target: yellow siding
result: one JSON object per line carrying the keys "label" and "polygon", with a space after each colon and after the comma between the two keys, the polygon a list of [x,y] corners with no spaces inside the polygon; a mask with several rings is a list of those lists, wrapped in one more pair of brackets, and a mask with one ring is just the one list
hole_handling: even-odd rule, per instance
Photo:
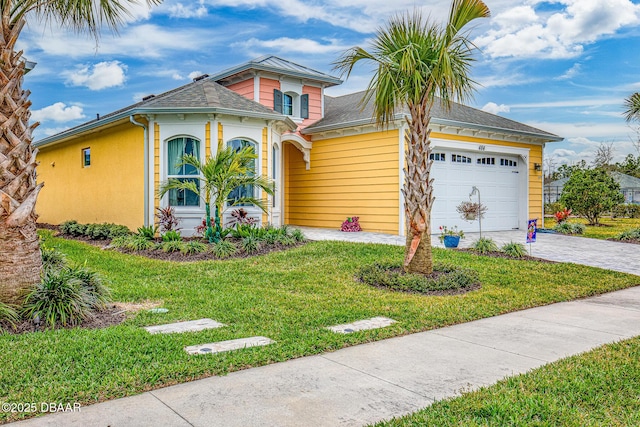
{"label": "yellow siding", "polygon": [[160,187],[160,127],[158,123],[154,123],[154,134],[153,138],[154,144],[154,195],[154,213],[160,206],[160,200],[158,191]]}
{"label": "yellow siding", "polygon": [[[529,149],[529,197],[529,218],[537,218],[541,220],[543,216],[542,175],[542,171],[534,171],[534,163],[542,164],[542,145],[497,141],[483,138],[479,138],[446,134],[434,133],[430,134],[432,138],[436,138],[483,144],[486,145],[497,145]],[[478,147],[470,147],[470,149],[475,149]]]}
{"label": "yellow siding", "polygon": [[[40,215],[39,222],[56,224],[74,219],[82,223],[111,222],[126,225],[132,230],[144,224],[144,200],[143,129],[127,123],[65,143],[41,148],[37,158],[40,163],[38,170],[38,180],[46,183],[37,201],[37,211]],[[91,166],[83,167],[81,150],[85,148],[91,148]]]}
{"label": "yellow siding", "polygon": [[205,158],[208,159],[211,157],[211,123],[207,122],[205,126]]}
{"label": "yellow siding", "polygon": [[[268,175],[268,152],[269,154],[268,145],[268,128],[264,126],[262,134],[262,175],[266,178]],[[263,205],[268,208],[268,195],[263,191]],[[268,216],[266,212],[263,212],[262,219],[262,224],[267,224],[268,220]]]}
{"label": "yellow siding", "polygon": [[217,150],[218,152],[222,150],[223,146],[223,140],[224,142],[223,135],[223,127],[222,123],[218,122],[218,145]]}
{"label": "yellow siding", "polygon": [[392,234],[398,234],[399,202],[398,131],[394,130],[318,141],[314,141],[311,153],[311,168],[307,171],[301,152],[290,144],[285,144],[285,223],[296,225],[338,229],[343,221],[349,216],[359,216],[361,225],[365,231],[380,232]]}

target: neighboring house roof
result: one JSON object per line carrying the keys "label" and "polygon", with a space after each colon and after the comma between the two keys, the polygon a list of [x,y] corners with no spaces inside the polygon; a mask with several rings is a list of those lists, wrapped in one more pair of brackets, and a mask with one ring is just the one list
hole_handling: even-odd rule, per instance
{"label": "neighboring house roof", "polygon": [[[620,185],[621,189],[625,189],[634,188],[640,189],[640,179],[632,176],[615,171],[610,173],[610,174],[616,182]],[[565,185],[569,178],[564,178],[545,184],[545,187],[562,187]]]}
{"label": "neighboring house roof", "polygon": [[34,146],[43,146],[72,136],[122,119],[134,114],[183,113],[217,113],[286,121],[293,130],[296,126],[290,118],[260,104],[244,97],[233,91],[228,89],[212,80],[204,78],[161,94],[145,97],[142,101],[62,132],[45,138],[36,142]]}
{"label": "neighboring house roof", "polygon": [[[542,138],[551,141],[559,141],[563,139],[557,135],[499,116],[476,109],[459,103],[451,102],[451,107],[448,112],[439,102],[435,102],[432,109],[432,122],[436,124],[467,125],[467,127],[486,128]],[[362,91],[338,97],[325,96],[325,114],[324,118],[304,129],[302,133],[307,134],[359,125],[374,123],[373,114],[373,99],[365,105],[361,105],[366,91]],[[408,114],[408,110],[404,109],[396,114],[396,119]]]}
{"label": "neighboring house roof", "polygon": [[237,74],[250,70],[255,70],[269,72],[313,80],[325,83],[329,86],[340,85],[343,81],[337,77],[329,75],[272,55],[266,55],[220,72],[209,78],[215,81],[219,81]]}

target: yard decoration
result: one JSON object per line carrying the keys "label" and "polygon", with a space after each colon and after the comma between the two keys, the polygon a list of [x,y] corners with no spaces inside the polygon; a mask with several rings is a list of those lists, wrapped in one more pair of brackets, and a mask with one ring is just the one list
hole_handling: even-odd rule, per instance
{"label": "yard decoration", "polygon": [[359,223],[359,217],[355,216],[353,217],[349,217],[342,223],[341,227],[341,231],[344,232],[357,232],[362,231],[361,227]]}

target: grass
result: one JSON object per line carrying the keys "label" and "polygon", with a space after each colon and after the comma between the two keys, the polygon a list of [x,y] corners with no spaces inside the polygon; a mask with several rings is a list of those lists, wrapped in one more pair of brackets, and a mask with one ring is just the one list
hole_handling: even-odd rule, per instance
{"label": "grass", "polygon": [[[186,263],[171,263],[100,249],[80,242],[54,238],[47,234],[46,244],[63,252],[70,261],[90,267],[103,275],[110,286],[115,301],[129,302],[158,301],[170,311],[166,314],[139,313],[120,325],[98,330],[68,329],[18,335],[0,334],[0,402],[78,402],[84,405],[204,377],[338,349],[348,346],[500,314],[525,308],[574,299],[633,286],[640,283],[638,276],[570,264],[557,264],[484,257],[469,253],[434,249],[434,260],[477,269],[483,286],[480,290],[457,296],[426,296],[393,292],[368,286],[353,280],[356,272],[362,265],[402,260],[403,248],[394,246],[337,242],[315,242],[287,251],[252,258]],[[215,355],[191,356],[182,350],[184,346],[251,336],[265,335],[276,341],[274,345]],[[168,335],[149,335],[141,326],[196,319],[208,317],[229,325],[221,329]],[[325,327],[375,316],[387,316],[399,322],[387,328],[345,335],[331,333]],[[0,412],[0,423],[27,415]]]}
{"label": "grass", "polygon": [[[600,223],[604,226],[587,226],[585,233],[579,236],[590,238],[602,239],[604,240],[618,236],[622,231],[640,227],[640,219],[618,218],[613,218],[605,217],[600,220]],[[556,224],[555,219],[547,217],[544,222],[546,228],[553,228]],[[582,218],[570,218],[569,222],[581,223],[586,225],[587,221]]]}
{"label": "grass", "polygon": [[441,426],[630,426],[640,425],[640,336],[626,341],[604,346],[584,354],[567,358],[524,374],[503,380],[494,385],[471,392],[457,398],[440,401],[416,413],[397,419],[376,424],[378,427]]}

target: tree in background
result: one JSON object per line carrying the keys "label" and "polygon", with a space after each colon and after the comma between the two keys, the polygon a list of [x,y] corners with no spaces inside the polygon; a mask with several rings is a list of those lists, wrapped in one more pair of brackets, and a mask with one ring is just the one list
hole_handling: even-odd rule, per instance
{"label": "tree in background", "polygon": [[[39,123],[29,124],[31,103],[28,99],[30,92],[22,89],[25,66],[21,51],[16,51],[16,45],[22,30],[27,23],[27,19],[38,19],[42,22],[53,22],[80,32],[86,32],[97,39],[102,26],[115,30],[129,13],[126,7],[140,4],[138,0],[78,0],[74,1],[56,0],[1,0],[0,5],[0,103],[0,301],[13,304],[24,290],[40,282],[42,261],[36,229],[37,216],[34,209],[39,192],[44,184],[36,182],[36,160],[37,150],[32,145],[32,132]],[[162,0],[145,0],[147,5],[158,4]]]}
{"label": "tree in background", "polygon": [[392,17],[384,28],[379,29],[369,52],[359,46],[346,51],[336,63],[336,68],[348,76],[357,62],[371,62],[377,69],[367,89],[363,104],[373,100],[375,121],[380,127],[387,128],[404,107],[408,108],[406,143],[406,166],[403,190],[407,223],[407,236],[404,265],[405,272],[431,274],[433,270],[430,215],[434,199],[433,192],[433,179],[430,174],[432,164],[429,126],[432,107],[437,100],[445,109],[449,109],[453,100],[467,100],[473,90],[475,82],[469,77],[474,48],[463,28],[475,19],[490,16],[489,8],[480,0],[453,0],[448,21],[444,26],[423,19],[418,11]]}
{"label": "tree in background", "polygon": [[584,216],[588,221],[590,225],[598,225],[599,220],[603,213],[610,211],[616,205],[624,201],[624,197],[621,192],[620,186],[605,170],[599,169],[576,169],[571,174],[568,181],[565,184],[559,201],[566,207],[572,210],[574,214]]}

